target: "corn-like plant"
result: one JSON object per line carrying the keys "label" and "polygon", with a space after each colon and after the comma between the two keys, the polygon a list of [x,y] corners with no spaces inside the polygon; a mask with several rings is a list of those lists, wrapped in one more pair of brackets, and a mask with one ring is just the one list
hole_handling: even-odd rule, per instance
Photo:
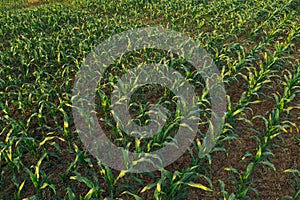
{"label": "corn-like plant", "polygon": [[[189,199],[189,190],[200,190],[209,196],[208,199],[249,199],[250,192],[258,194],[265,192],[254,188],[256,169],[262,164],[275,170],[277,163],[272,161],[272,157],[277,156],[272,150],[274,139],[278,138],[285,142],[283,134],[287,134],[292,130],[298,130],[297,117],[290,115],[294,109],[298,109],[297,100],[299,96],[299,39],[300,33],[299,2],[295,0],[240,1],[236,0],[190,0],[182,1],[170,0],[152,1],[125,0],[119,1],[97,0],[2,0],[0,4],[0,174],[0,199],[42,199],[47,192],[57,199],[169,199]],[[181,113],[175,111],[177,99],[168,88],[147,85],[135,91],[129,106],[133,121],[139,125],[148,124],[150,107],[157,103],[167,109],[166,124],[158,134],[151,138],[132,138],[117,128],[111,112],[111,92],[120,77],[141,64],[157,63],[165,64],[179,72],[190,84],[194,85],[198,95],[198,105],[201,118],[196,138],[188,150],[192,158],[178,168],[173,164],[157,172],[142,174],[132,174],[127,171],[117,172],[92,157],[79,139],[72,117],[71,92],[75,76],[89,52],[100,43],[115,34],[138,27],[158,25],[184,33],[196,40],[211,56],[220,72],[227,90],[227,109],[224,127],[218,127],[223,134],[216,139],[216,147],[203,158],[199,158],[205,133],[204,128],[209,125],[211,113],[210,95],[199,73],[184,59],[170,52],[154,49],[143,49],[126,54],[116,60],[103,75],[95,92],[98,118],[109,139],[116,145],[138,153],[156,151],[174,138],[177,128],[184,125],[180,123]],[[246,162],[246,169],[238,170],[224,163],[222,167],[229,171],[234,183],[230,185],[224,176],[215,181],[215,165],[216,154],[223,152],[231,158],[226,145],[233,140],[239,140],[242,134],[238,131],[242,122],[251,127],[256,145],[254,153],[245,152],[241,162]],[[288,169],[284,172],[294,175],[290,185],[295,193],[284,196],[283,199],[299,199],[299,169]],[[276,103],[273,108],[266,111],[266,116],[260,116],[253,112],[264,101],[270,99]],[[263,129],[253,122],[260,119],[263,123]],[[82,193],[75,187],[79,184],[86,188]],[[279,88],[270,88],[275,79]],[[231,85],[237,85],[237,89],[231,91]],[[299,138],[295,133],[294,138],[299,143]],[[236,99],[236,92],[242,95]],[[272,89],[272,95],[266,92]]]}

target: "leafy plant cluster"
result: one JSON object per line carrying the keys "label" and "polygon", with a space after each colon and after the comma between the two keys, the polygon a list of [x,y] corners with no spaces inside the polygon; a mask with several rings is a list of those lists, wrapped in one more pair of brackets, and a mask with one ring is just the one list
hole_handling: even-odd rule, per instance
{"label": "leafy plant cluster", "polygon": [[[299,115],[293,114],[299,110],[300,63],[299,59],[300,45],[300,5],[298,0],[281,1],[199,0],[190,0],[184,1],[168,0],[123,0],[119,1],[97,0],[69,0],[60,2],[39,1],[39,6],[26,2],[26,6],[14,7],[18,2],[0,3],[0,193],[0,199],[153,199],[157,200],[174,199],[190,199],[192,194],[188,191],[196,191],[200,198],[229,200],[258,198],[265,192],[259,189],[262,177],[257,176],[261,167],[271,168],[276,173],[290,176],[289,191],[279,197],[283,199],[300,199],[300,165],[294,166],[278,173],[275,150],[285,144],[287,137],[292,138],[295,154],[299,153],[300,136],[298,132]],[[164,87],[148,86],[141,88],[133,96],[130,106],[130,112],[138,124],[146,124],[149,107],[157,101],[170,110],[169,119],[162,132],[151,139],[143,139],[130,138],[116,128],[110,109],[110,94],[119,77],[142,63],[163,63],[179,71],[196,89],[199,96],[198,102],[202,119],[195,139],[183,157],[173,164],[155,172],[133,174],[126,171],[115,171],[94,158],[81,143],[72,118],[72,87],[75,76],[88,53],[102,41],[117,33],[134,28],[157,25],[184,33],[198,41],[201,46],[209,52],[220,72],[226,88],[227,108],[224,127],[220,130],[222,134],[212,152],[202,159],[198,157],[211,115],[210,98],[204,81],[190,64],[180,57],[171,53],[153,49],[147,49],[130,53],[119,59],[108,70],[96,91],[99,122],[111,140],[118,145],[136,152],[150,152],[159,148],[172,139],[178,127],[180,115],[174,108],[176,99],[170,90]],[[230,160],[234,156],[227,145],[240,141],[244,134],[249,134],[249,138],[256,142],[252,149],[237,149],[243,154],[238,163],[244,163],[236,167],[227,162],[217,167],[230,175],[219,177],[213,167],[218,158],[218,154],[226,154]],[[268,102],[269,106],[265,108],[263,102]],[[240,128],[242,123],[247,129]]]}

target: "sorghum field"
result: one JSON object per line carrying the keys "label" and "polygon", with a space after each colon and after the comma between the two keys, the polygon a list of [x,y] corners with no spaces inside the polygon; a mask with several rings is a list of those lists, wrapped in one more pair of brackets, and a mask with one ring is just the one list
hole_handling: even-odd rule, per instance
{"label": "sorghum field", "polygon": [[[148,0],[74,0],[52,1],[41,0],[15,1],[2,0],[0,6],[0,199],[134,199],[138,200],[213,199],[227,200],[240,199],[300,199],[300,102],[300,0],[294,0]],[[81,142],[75,127],[72,115],[72,89],[75,76],[85,58],[92,49],[112,35],[136,28],[157,25],[183,33],[194,39],[210,54],[222,76],[226,91],[227,109],[224,126],[213,150],[203,158],[197,157],[203,135],[207,129],[208,119],[199,125],[196,137],[189,149],[175,162],[160,170],[144,173],[133,173],[115,170],[93,157]],[[199,88],[198,93],[203,115],[210,116],[210,101],[203,82],[181,58],[159,50],[146,49],[125,55],[113,64],[97,89],[97,110],[100,124],[114,143],[136,151],[151,151],[166,142],[172,135],[165,132],[146,141],[126,137],[117,131],[110,112],[110,92],[118,77],[139,63],[165,62],[178,71]],[[133,95],[130,112],[137,122],[145,123],[147,106],[161,97],[175,118],[172,101],[172,93],[160,86],[146,85]],[[176,127],[169,121],[167,125],[174,132]]]}

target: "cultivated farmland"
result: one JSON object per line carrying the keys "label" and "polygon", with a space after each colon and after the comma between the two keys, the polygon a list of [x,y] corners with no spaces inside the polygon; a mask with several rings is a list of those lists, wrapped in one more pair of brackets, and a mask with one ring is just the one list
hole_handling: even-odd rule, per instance
{"label": "cultivated farmland", "polygon": [[[300,199],[300,12],[300,0],[255,0],[251,1],[235,0],[129,0],[111,1],[107,0],[23,1],[14,0],[0,2],[0,199],[134,199],[138,200],[213,199],[227,200],[240,199]],[[176,110],[176,98],[170,89],[157,85],[146,85],[136,90],[130,100],[130,114],[136,123],[142,126],[146,124],[149,117],[147,113],[152,105],[158,102],[167,109],[169,118],[160,133],[150,138],[136,138],[128,136],[118,129],[111,112],[111,94],[118,78],[140,64],[163,63],[176,70],[193,85],[198,96],[200,114],[202,119],[195,138],[190,146],[180,158],[168,166],[152,172],[134,173],[125,170],[118,171],[94,158],[79,138],[74,122],[72,112],[72,90],[76,75],[88,54],[99,44],[114,35],[134,28],[158,26],[185,34],[207,51],[219,71],[225,88],[227,104],[223,127],[219,127],[220,134],[212,151],[204,157],[198,157],[211,117],[210,95],[206,88],[205,81],[185,59],[168,51],[148,48],[128,53],[117,59],[108,69],[97,87],[95,103],[98,122],[110,140],[116,145],[135,152],[150,152],[162,147],[174,137],[179,126],[180,115]]]}

